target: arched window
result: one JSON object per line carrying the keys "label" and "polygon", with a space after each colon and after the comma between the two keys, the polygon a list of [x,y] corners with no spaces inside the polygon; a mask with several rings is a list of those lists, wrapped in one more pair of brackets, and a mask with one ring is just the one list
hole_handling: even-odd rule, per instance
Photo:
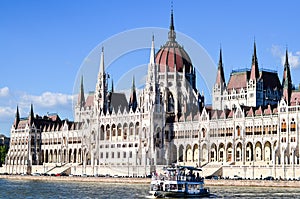
{"label": "arched window", "polygon": [[206,131],[205,128],[202,128],[202,136],[204,139],[206,135]]}
{"label": "arched window", "polygon": [[296,131],[296,124],[294,120],[294,119],[293,117],[290,125],[290,131]]}
{"label": "arched window", "polygon": [[284,119],[283,119],[281,123],[281,132],[286,132],[286,123]]}
{"label": "arched window", "polygon": [[237,132],[237,136],[241,136],[240,127],[238,125],[236,128]]}

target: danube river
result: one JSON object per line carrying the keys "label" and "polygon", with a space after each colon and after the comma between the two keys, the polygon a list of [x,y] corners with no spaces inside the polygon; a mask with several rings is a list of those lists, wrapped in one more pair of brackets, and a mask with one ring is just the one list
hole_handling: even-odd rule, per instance
{"label": "danube river", "polygon": [[[149,186],[145,184],[131,184],[117,183],[117,184],[98,182],[80,182],[58,181],[23,180],[0,179],[0,198],[26,199],[37,198],[76,198],[81,199],[86,198],[90,199],[93,198],[120,198],[124,199],[141,198],[146,198]],[[217,186],[210,186],[210,191],[215,194],[211,198],[300,198],[300,188],[289,188],[267,187],[261,187]]]}

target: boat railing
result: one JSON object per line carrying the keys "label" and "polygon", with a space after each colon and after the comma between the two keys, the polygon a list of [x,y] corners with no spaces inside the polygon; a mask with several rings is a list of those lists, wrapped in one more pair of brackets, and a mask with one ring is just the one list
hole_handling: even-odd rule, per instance
{"label": "boat railing", "polygon": [[158,180],[164,181],[166,180],[171,181],[175,181],[192,182],[204,182],[204,178],[199,176],[187,175],[175,175],[169,176],[171,175],[152,175],[152,180]]}

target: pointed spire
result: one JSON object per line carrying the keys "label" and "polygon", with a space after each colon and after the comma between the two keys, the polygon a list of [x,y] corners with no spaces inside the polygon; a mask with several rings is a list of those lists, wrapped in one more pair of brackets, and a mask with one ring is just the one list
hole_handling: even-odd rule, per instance
{"label": "pointed spire", "polygon": [[102,47],[101,55],[100,62],[100,71],[99,72],[103,74],[104,74],[105,69],[104,66],[104,47]]}
{"label": "pointed spire", "polygon": [[289,66],[288,55],[288,49],[286,47],[286,52],[285,65],[283,66],[288,67]]}
{"label": "pointed spire", "polygon": [[250,79],[255,80],[258,78],[259,78],[259,74],[258,63],[256,52],[256,43],[254,40],[254,51],[252,57],[252,65],[251,70]]}
{"label": "pointed spire", "polygon": [[83,80],[83,75],[81,76],[80,91],[78,97],[78,105],[81,107],[83,107],[85,104],[84,89]]}
{"label": "pointed spire", "polygon": [[154,39],[154,35],[152,35],[152,42],[150,55],[150,59],[149,63],[152,65],[156,64],[155,63],[155,54]]}
{"label": "pointed spire", "polygon": [[172,10],[171,8],[171,20],[169,30],[170,28],[168,35],[169,41],[175,41],[176,37],[176,35],[174,25],[173,8]]}
{"label": "pointed spire", "polygon": [[18,127],[19,121],[20,123],[20,118],[18,106],[17,105],[16,116],[15,114],[14,128],[17,129]]}
{"label": "pointed spire", "polygon": [[132,88],[130,96],[129,105],[129,109],[131,108],[133,111],[134,112],[136,111],[137,105],[136,89],[135,86],[135,79],[133,75]]}
{"label": "pointed spire", "polygon": [[33,110],[33,106],[31,103],[30,113],[29,117],[29,121],[28,121],[31,127],[32,123],[33,125],[34,119],[34,114]]}
{"label": "pointed spire", "polygon": [[290,69],[288,58],[288,51],[286,48],[286,58],[284,67],[283,78],[282,84],[283,90],[283,98],[287,103],[289,106],[291,97],[292,89],[292,83]]}
{"label": "pointed spire", "polygon": [[94,104],[95,109],[99,114],[101,111],[105,114],[106,114],[107,108],[107,93],[108,89],[107,80],[109,77],[109,75],[105,73],[104,60],[104,47],[102,47],[102,49],[100,61],[100,65],[99,69],[98,78],[95,91]]}
{"label": "pointed spire", "polygon": [[224,85],[225,87],[225,79],[223,66],[222,57],[222,50],[220,47],[220,51],[219,60],[218,69],[216,81],[216,84],[219,85],[223,86]]}

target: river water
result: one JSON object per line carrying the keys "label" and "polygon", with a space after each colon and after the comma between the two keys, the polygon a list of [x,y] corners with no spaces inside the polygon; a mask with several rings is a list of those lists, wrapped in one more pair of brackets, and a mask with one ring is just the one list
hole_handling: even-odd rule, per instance
{"label": "river water", "polygon": [[[19,180],[0,179],[0,198],[26,199],[37,198],[59,198],[63,199],[72,198],[85,199],[98,198],[111,198],[115,199],[120,198],[124,199],[141,198],[146,198],[149,186],[144,184],[114,184],[98,182],[72,182],[50,181]],[[300,188],[254,187],[242,187],[220,186],[210,186],[210,191],[215,194],[211,198],[300,198]]]}

